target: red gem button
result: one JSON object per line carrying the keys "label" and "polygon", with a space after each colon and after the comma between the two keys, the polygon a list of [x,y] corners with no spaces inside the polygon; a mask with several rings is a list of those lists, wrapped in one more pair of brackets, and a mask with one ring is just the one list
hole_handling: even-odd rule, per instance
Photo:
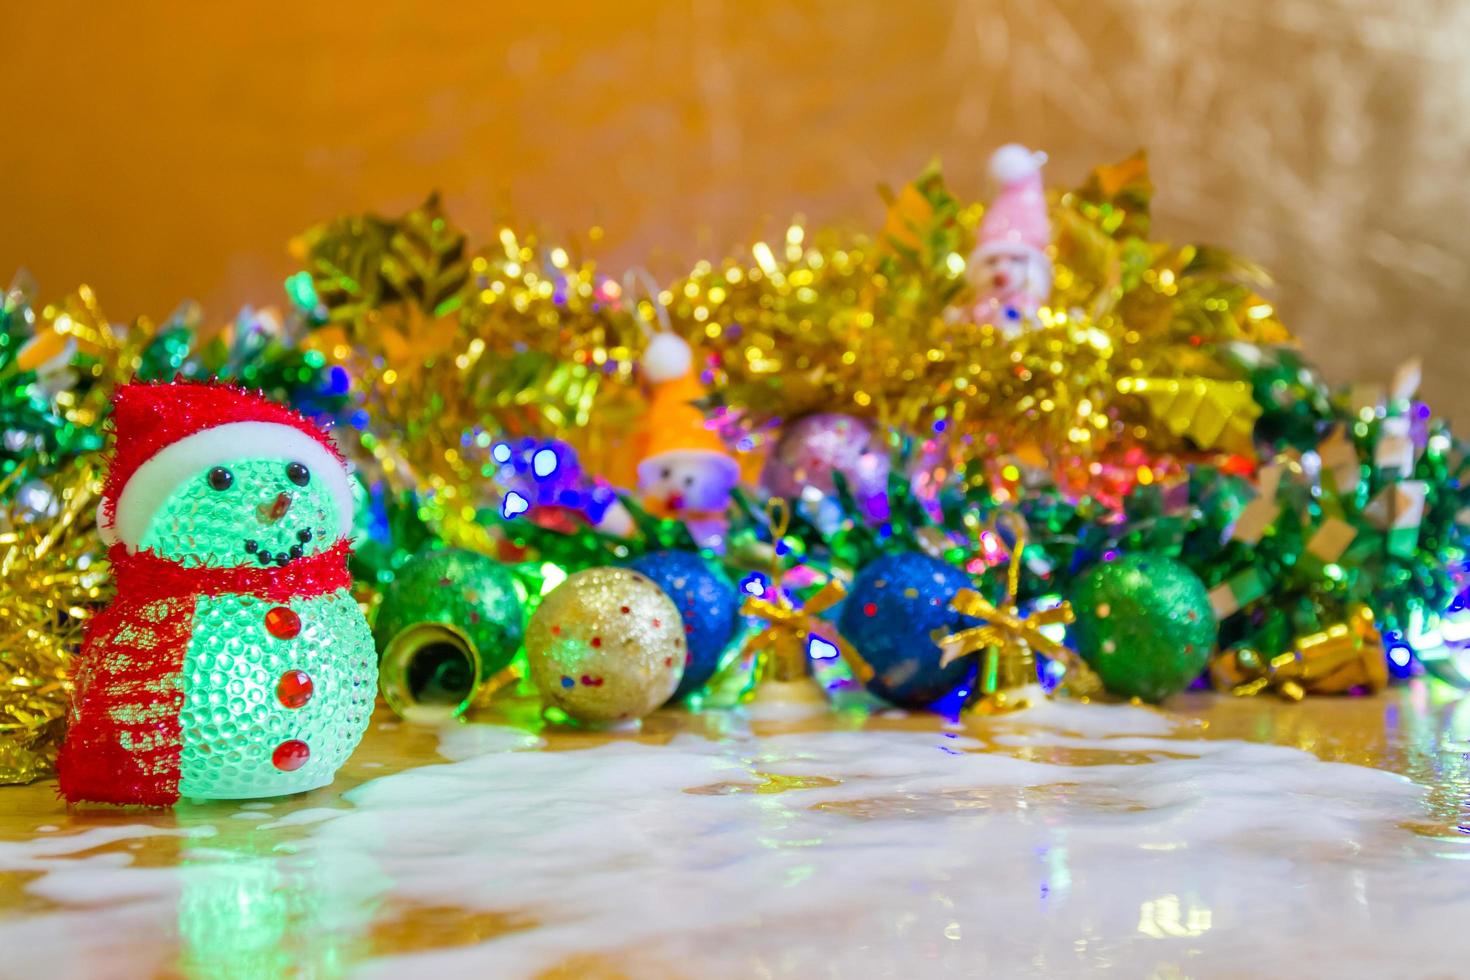
{"label": "red gem button", "polygon": [[294,639],[301,631],[301,622],[299,616],[288,607],[278,606],[268,610],[265,616],[265,625],[268,632],[274,637],[281,639]]}
{"label": "red gem button", "polygon": [[277,769],[284,772],[296,771],[306,764],[310,756],[309,746],[302,740],[288,740],[278,745],[272,753],[272,762]]}
{"label": "red gem button", "polygon": [[304,706],[311,700],[314,690],[314,684],[309,674],[301,670],[290,670],[282,674],[278,682],[276,693],[281,704],[288,709],[298,709]]}

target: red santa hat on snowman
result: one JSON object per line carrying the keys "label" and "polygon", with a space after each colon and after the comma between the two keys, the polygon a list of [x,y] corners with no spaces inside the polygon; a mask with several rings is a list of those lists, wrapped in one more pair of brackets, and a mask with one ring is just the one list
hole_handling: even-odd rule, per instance
{"label": "red santa hat on snowman", "polygon": [[[986,284],[985,289],[992,294],[1028,294],[1035,297],[1038,306],[1049,294],[1052,282],[1052,264],[1045,251],[1051,241],[1051,228],[1040,169],[1047,160],[1046,154],[1017,144],[1007,144],[997,149],[990,158],[989,171],[1000,188],[984,215],[978,233],[978,245],[971,257],[971,277]],[[1015,275],[1007,266],[1022,268],[1021,281],[1012,281]]]}
{"label": "red santa hat on snowman", "polygon": [[125,384],[117,389],[111,423],[117,439],[98,511],[99,534],[108,545],[120,543],[136,553],[156,512],[180,484],[214,467],[247,459],[283,459],[304,464],[331,489],[338,508],[338,536],[349,534],[353,525],[353,503],[346,463],[325,431],[303,416],[256,393],[225,384],[176,382]]}

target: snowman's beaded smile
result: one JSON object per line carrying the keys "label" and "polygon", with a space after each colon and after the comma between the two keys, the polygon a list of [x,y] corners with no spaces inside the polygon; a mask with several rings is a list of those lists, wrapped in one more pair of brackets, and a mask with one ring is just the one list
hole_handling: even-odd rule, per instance
{"label": "snowman's beaded smile", "polygon": [[283,552],[275,553],[261,549],[257,539],[247,539],[243,542],[246,554],[253,555],[262,566],[273,564],[283,567],[293,560],[301,558],[305,553],[305,547],[315,538],[311,528],[299,528],[294,536],[299,543],[292,545]]}

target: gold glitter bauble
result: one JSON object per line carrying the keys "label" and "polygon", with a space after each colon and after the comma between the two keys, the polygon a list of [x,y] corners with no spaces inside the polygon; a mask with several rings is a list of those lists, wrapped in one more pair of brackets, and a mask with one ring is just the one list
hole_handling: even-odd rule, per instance
{"label": "gold glitter bauble", "polygon": [[544,598],[527,626],[526,645],[530,674],[545,702],[584,722],[611,723],[641,718],[669,700],[683,675],[687,652],[683,623],[676,606],[653,581],[629,569],[593,568],[572,575]]}

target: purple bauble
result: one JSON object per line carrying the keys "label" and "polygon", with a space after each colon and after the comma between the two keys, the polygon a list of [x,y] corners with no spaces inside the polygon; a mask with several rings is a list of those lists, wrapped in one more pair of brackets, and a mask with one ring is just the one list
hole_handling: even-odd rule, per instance
{"label": "purple bauble", "polygon": [[816,413],[799,418],[788,425],[766,460],[761,482],[770,495],[792,498],[799,497],[807,487],[826,495],[834,494],[832,472],[840,470],[867,518],[882,520],[888,513],[886,493],[890,466],[889,454],[872,422],[840,413]]}

